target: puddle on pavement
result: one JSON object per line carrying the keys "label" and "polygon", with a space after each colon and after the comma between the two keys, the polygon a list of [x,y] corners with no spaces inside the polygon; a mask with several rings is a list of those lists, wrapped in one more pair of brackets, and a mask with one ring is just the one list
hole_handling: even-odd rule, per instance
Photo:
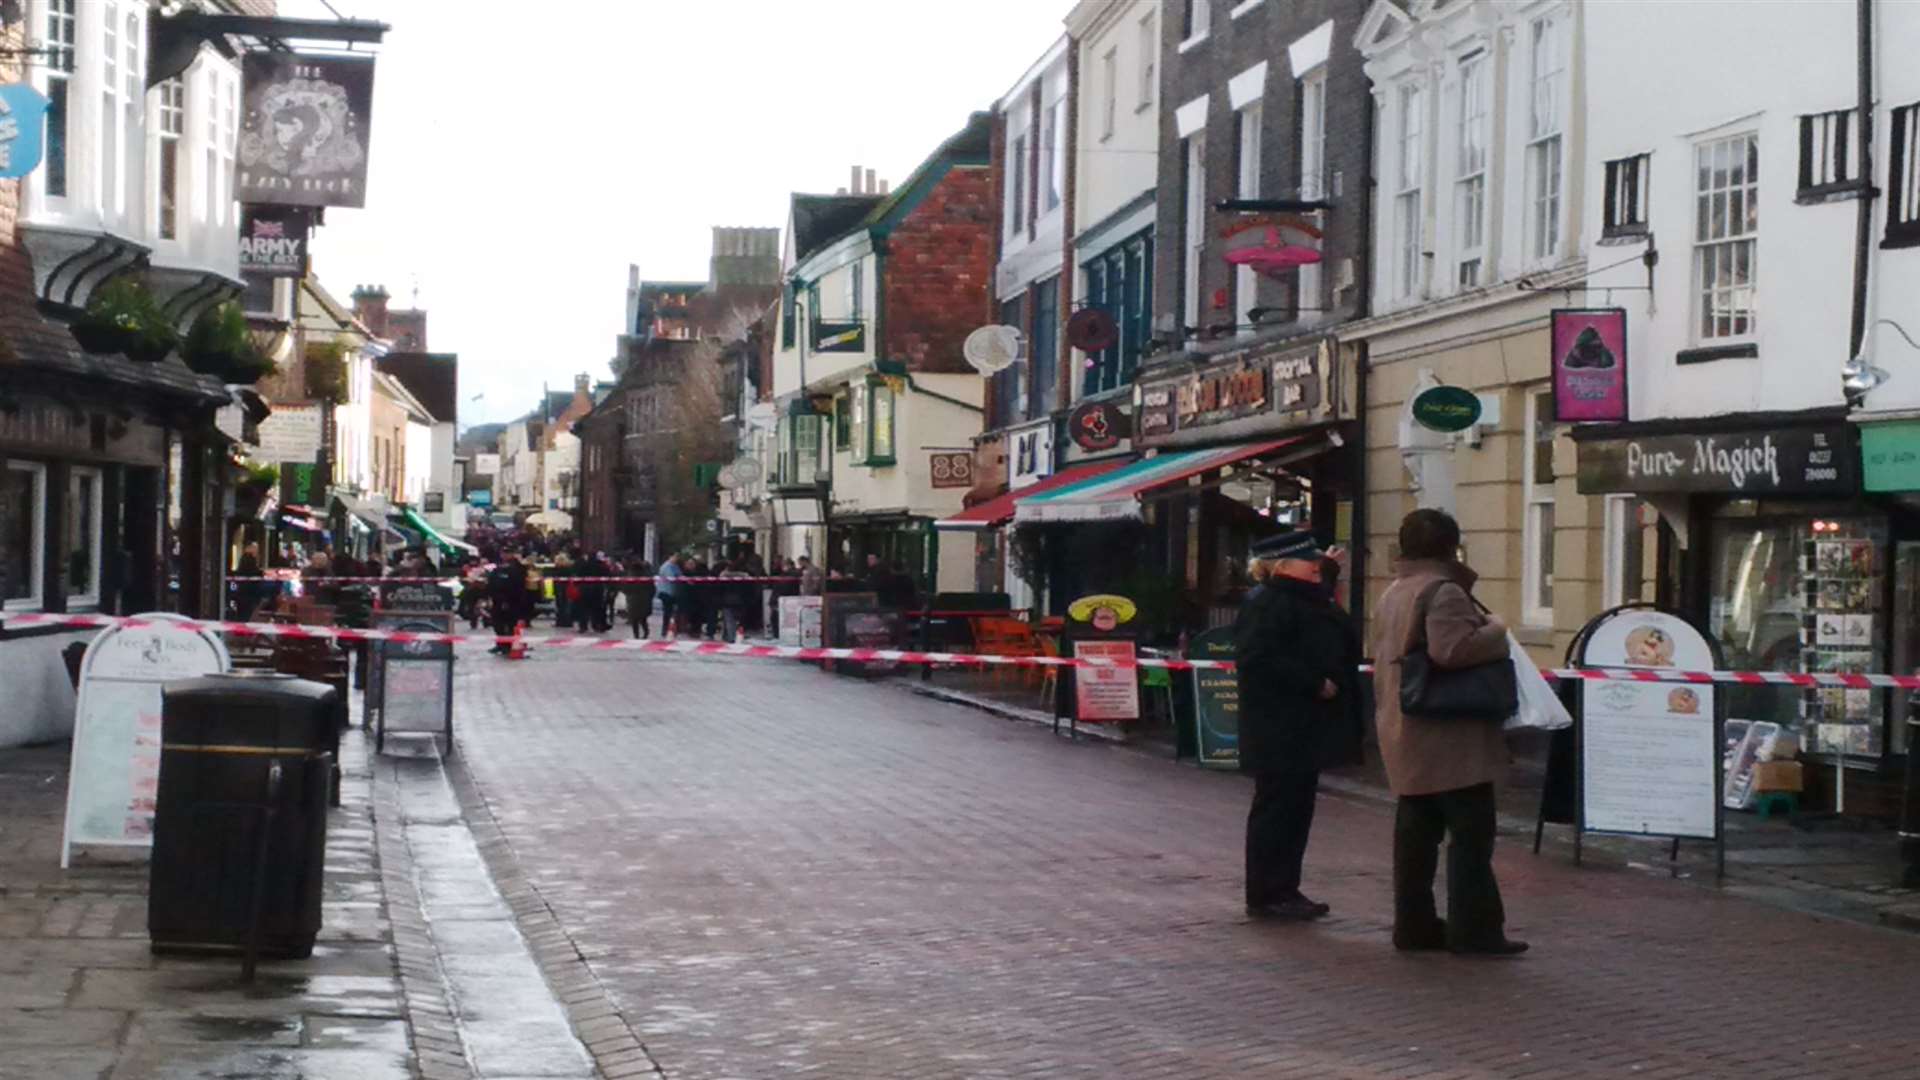
{"label": "puddle on pavement", "polygon": [[266,1044],[298,1039],[302,1025],[299,1018],[256,1018],[209,1016],[189,1016],[183,1018],[180,1025],[184,1033],[197,1042],[233,1042]]}

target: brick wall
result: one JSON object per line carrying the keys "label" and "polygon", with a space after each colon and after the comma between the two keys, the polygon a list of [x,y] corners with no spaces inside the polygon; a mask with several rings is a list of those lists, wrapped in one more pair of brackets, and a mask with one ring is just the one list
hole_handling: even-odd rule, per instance
{"label": "brick wall", "polygon": [[881,305],[884,330],[881,355],[886,359],[904,361],[915,372],[962,373],[973,371],[961,355],[965,336],[982,324],[982,312],[989,309],[999,213],[993,169],[962,165],[951,168],[922,202],[893,231],[887,240]]}
{"label": "brick wall", "polygon": [[[1178,329],[1185,309],[1183,284],[1186,144],[1177,134],[1176,109],[1203,94],[1210,95],[1206,133],[1207,205],[1236,194],[1238,137],[1226,86],[1230,79],[1263,60],[1269,63],[1262,106],[1261,195],[1267,198],[1297,198],[1300,182],[1298,74],[1288,66],[1288,46],[1327,20],[1333,20],[1332,49],[1327,65],[1326,172],[1334,208],[1326,214],[1321,297],[1300,297],[1301,308],[1330,307],[1328,323],[1359,317],[1364,286],[1343,290],[1336,305],[1332,288],[1340,261],[1352,258],[1356,284],[1368,281],[1366,227],[1372,100],[1361,57],[1350,42],[1369,5],[1365,0],[1300,0],[1258,6],[1238,19],[1227,18],[1235,0],[1205,0],[1212,5],[1210,38],[1182,54],[1178,50],[1183,28],[1171,6],[1162,20],[1161,126],[1154,284],[1156,329]],[[1231,299],[1234,270],[1221,258],[1216,243],[1201,260],[1201,323],[1233,322],[1233,308],[1215,309],[1215,295],[1224,289]],[[1259,303],[1281,305],[1293,286],[1261,279]],[[1214,235],[1235,216],[1209,211],[1207,220]]]}

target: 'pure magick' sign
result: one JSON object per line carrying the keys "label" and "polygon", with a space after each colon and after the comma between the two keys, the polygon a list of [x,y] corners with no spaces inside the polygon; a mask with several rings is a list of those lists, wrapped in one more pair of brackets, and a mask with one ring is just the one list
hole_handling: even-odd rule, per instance
{"label": "'pure magick' sign", "polygon": [[1690,435],[1665,435],[1586,441],[1579,444],[1578,487],[1583,494],[1618,492],[1654,493],[1671,492],[1762,495],[1781,493],[1845,493],[1857,488],[1857,457],[1848,428],[1838,426]]}

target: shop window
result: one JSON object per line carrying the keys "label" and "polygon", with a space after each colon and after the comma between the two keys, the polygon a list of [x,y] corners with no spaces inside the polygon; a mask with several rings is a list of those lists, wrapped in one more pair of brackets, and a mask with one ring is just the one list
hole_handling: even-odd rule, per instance
{"label": "shop window", "polygon": [[1749,338],[1757,332],[1757,303],[1758,135],[1746,133],[1701,143],[1695,147],[1696,224],[1693,267],[1696,335],[1701,341]]}
{"label": "shop window", "polygon": [[70,471],[64,518],[63,555],[66,562],[65,587],[69,607],[98,605],[100,599],[102,511],[102,479],[99,470],[75,467]]}
{"label": "shop window", "polygon": [[1650,176],[1650,154],[1643,154],[1607,162],[1605,168],[1603,238],[1644,235],[1647,231],[1648,188]]}
{"label": "shop window", "polygon": [[1033,286],[1034,315],[1030,360],[1032,371],[1026,419],[1036,419],[1049,415],[1059,404],[1059,305],[1060,277],[1054,276]]}
{"label": "shop window", "polygon": [[1560,247],[1563,157],[1562,124],[1566,95],[1566,12],[1558,11],[1534,20],[1530,27],[1531,103],[1526,157],[1527,209],[1527,250],[1530,259],[1540,263],[1558,256]]}
{"label": "shop window", "polygon": [[[1823,513],[1817,506],[1771,506],[1739,500],[1722,508],[1712,526],[1709,631],[1720,640],[1729,669],[1754,671],[1848,673],[1884,671],[1887,529],[1884,519]],[[1802,750],[1819,757],[1879,758],[1885,749],[1887,696],[1884,691],[1734,685],[1726,688],[1730,718],[1773,722],[1798,733]]]}
{"label": "shop window", "polygon": [[1416,82],[1400,86],[1398,95],[1399,117],[1398,168],[1395,175],[1393,237],[1396,254],[1394,262],[1395,296],[1408,300],[1418,293],[1421,282],[1422,232],[1422,183],[1424,96],[1423,87]]}
{"label": "shop window", "polygon": [[1531,390],[1528,395],[1524,496],[1525,500],[1523,590],[1523,621],[1529,626],[1551,626],[1553,622],[1554,591],[1555,483],[1553,452],[1557,427],[1552,421],[1551,389]]}
{"label": "shop window", "polygon": [[1890,247],[1920,246],[1920,102],[1891,110],[1890,161],[1888,183],[1888,207],[1885,245]]}
{"label": "shop window", "polygon": [[40,464],[8,461],[0,470],[0,610],[32,610],[42,606],[45,557],[46,469]]}
{"label": "shop window", "polygon": [[1489,96],[1491,77],[1487,55],[1483,50],[1464,58],[1459,65],[1460,96],[1455,157],[1454,197],[1456,284],[1463,290],[1482,285],[1485,256],[1487,176],[1490,119]]}
{"label": "shop window", "polygon": [[1634,495],[1609,495],[1604,504],[1605,543],[1604,606],[1608,608],[1642,600],[1645,580],[1645,528],[1642,524],[1644,503]]}
{"label": "shop window", "polygon": [[1799,169],[1798,196],[1804,197],[1816,196],[1849,186],[1855,178],[1853,155],[1855,151],[1853,141],[1855,114],[1852,110],[1838,110],[1799,117]]}

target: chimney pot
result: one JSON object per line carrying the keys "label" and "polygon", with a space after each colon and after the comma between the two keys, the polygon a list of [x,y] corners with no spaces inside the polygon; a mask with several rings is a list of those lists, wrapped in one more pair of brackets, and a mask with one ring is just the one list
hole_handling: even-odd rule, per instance
{"label": "chimney pot", "polygon": [[883,179],[878,182],[877,193],[884,196],[889,193],[889,182]]}
{"label": "chimney pot", "polygon": [[870,167],[865,170],[865,192],[869,194],[877,193],[879,189],[876,184],[876,171]]}
{"label": "chimney pot", "polygon": [[849,189],[850,193],[858,195],[863,193],[862,184],[863,177],[861,168],[858,164],[851,166],[851,180]]}

